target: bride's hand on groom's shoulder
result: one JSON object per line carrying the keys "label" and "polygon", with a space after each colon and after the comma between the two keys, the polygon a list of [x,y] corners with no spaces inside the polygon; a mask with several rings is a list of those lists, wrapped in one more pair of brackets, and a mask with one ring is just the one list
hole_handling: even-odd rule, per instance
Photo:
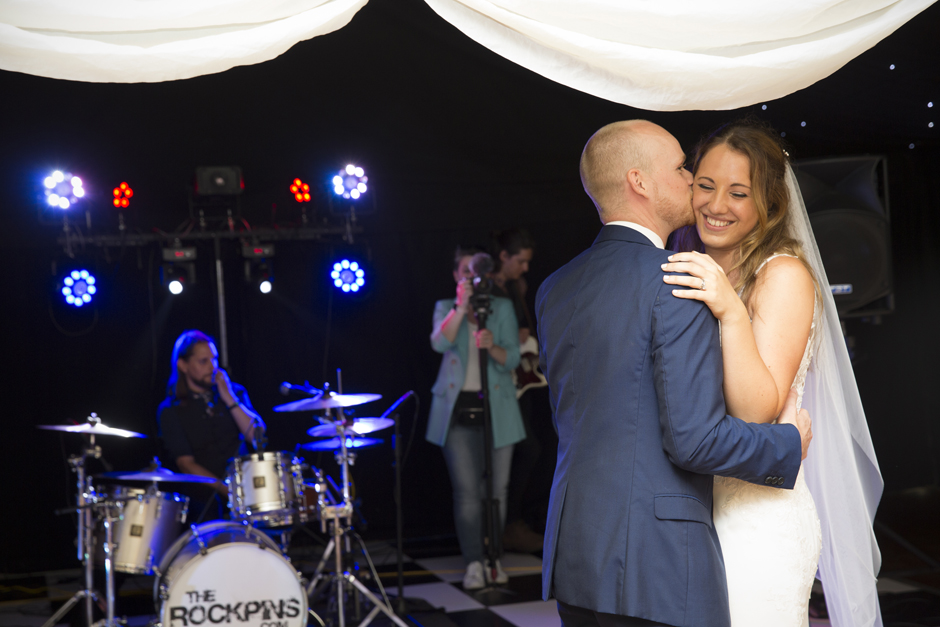
{"label": "bride's hand on groom's shoulder", "polygon": [[723,322],[730,322],[737,318],[747,319],[747,310],[735,291],[723,270],[709,255],[696,252],[673,253],[669,258],[669,263],[662,264],[662,270],[666,273],[663,278],[664,282],[674,286],[673,295],[679,298],[699,300],[707,305],[715,317]]}

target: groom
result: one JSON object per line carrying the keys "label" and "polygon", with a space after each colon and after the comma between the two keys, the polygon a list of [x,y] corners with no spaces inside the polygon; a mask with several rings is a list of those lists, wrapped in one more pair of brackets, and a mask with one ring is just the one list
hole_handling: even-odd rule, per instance
{"label": "groom", "polygon": [[593,246],[545,280],[536,298],[542,372],[547,375],[559,444],[543,553],[543,596],[556,598],[564,627],[648,625],[727,627],[730,623],[723,559],[711,516],[713,475],[731,476],[755,483],[792,489],[812,434],[806,412],[797,413],[791,396],[777,425],[753,425],[726,415],[722,392],[722,363],[717,322],[702,302],[674,298],[659,266],[667,261],[662,243],[675,228],[692,223],[691,174],[684,168],[685,156],[675,138],[656,124],[638,120],[605,125],[588,141],[581,158],[581,179],[604,224]]}

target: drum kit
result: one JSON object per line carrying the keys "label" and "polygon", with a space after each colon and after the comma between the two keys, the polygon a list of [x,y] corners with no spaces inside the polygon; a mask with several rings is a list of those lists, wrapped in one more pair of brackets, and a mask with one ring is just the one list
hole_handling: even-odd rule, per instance
{"label": "drum kit", "polygon": [[[187,627],[204,623],[236,622],[242,627],[305,627],[309,614],[325,625],[307,604],[324,593],[336,595],[328,600],[329,611],[335,611],[337,627],[346,627],[346,605],[355,601],[358,617],[360,594],[373,606],[358,627],[366,627],[381,611],[399,627],[407,627],[390,606],[359,580],[346,565],[351,549],[353,503],[350,494],[350,467],[357,458],[353,449],[382,442],[361,436],[391,427],[396,422],[388,416],[404,397],[378,418],[348,418],[342,409],[381,399],[377,394],[343,395],[305,385],[292,387],[312,395],[308,398],[274,407],[275,412],[322,411],[308,435],[327,439],[298,446],[311,451],[333,450],[342,475],[339,485],[319,469],[311,468],[291,453],[261,450],[232,460],[226,475],[231,521],[216,521],[184,528],[188,513],[189,498],[164,488],[177,484],[213,483],[216,479],[199,475],[175,473],[161,467],[157,458],[146,471],[108,472],[91,477],[86,471],[86,461],[103,456],[95,437],[143,438],[142,434],[106,426],[94,412],[79,425],[40,425],[41,429],[86,435],[81,453],[70,457],[69,464],[76,477],[77,503],[56,513],[78,513],[77,534],[78,559],[84,564],[84,588],[71,597],[42,627],[52,627],[83,599],[87,627],[114,627],[122,622],[114,615],[114,572],[154,576],[154,604],[161,627]],[[286,554],[292,527],[318,519],[322,533],[329,534],[329,542],[309,582],[292,566]],[[93,581],[95,563],[105,568],[104,620],[93,623],[93,603],[99,600]],[[313,480],[305,479],[303,472],[309,468]]]}

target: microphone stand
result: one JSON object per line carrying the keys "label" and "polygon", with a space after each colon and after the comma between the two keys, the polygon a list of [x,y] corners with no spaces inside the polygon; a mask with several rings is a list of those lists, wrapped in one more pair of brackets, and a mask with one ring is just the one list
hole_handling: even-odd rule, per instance
{"label": "microphone stand", "polygon": [[[488,381],[488,349],[480,348],[479,353],[480,378],[483,397],[484,467],[485,499],[483,504],[484,530],[484,548],[486,552],[487,562],[485,567],[490,569],[490,581],[494,583],[497,577],[496,562],[499,556],[499,502],[494,497],[493,472],[493,438]],[[488,316],[491,312],[489,294],[474,293],[470,300],[476,315],[479,330],[485,330]]]}

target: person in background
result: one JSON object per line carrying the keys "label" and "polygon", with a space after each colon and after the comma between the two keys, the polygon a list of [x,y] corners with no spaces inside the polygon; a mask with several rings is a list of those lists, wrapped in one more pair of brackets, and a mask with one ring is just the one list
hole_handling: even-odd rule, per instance
{"label": "person in background", "polygon": [[[538,350],[534,324],[526,302],[527,284],[525,277],[534,253],[534,241],[525,230],[514,228],[497,233],[494,238],[495,242],[494,253],[496,268],[492,275],[495,286],[492,294],[507,298],[512,302],[519,329],[520,360],[530,359],[529,369],[537,367]],[[514,448],[507,499],[507,519],[502,541],[504,550],[527,552],[541,551],[543,543],[543,536],[533,531],[524,517],[524,507],[542,451],[541,443],[532,426],[533,414],[533,394],[537,394],[530,388],[517,397],[527,437]],[[517,391],[521,387],[517,372]],[[543,492],[547,495],[550,488],[550,483]]]}
{"label": "person in background", "polygon": [[485,485],[483,480],[485,456],[482,416],[483,405],[480,360],[480,348],[487,351],[487,373],[493,437],[492,465],[494,498],[499,499],[501,525],[505,521],[507,488],[514,444],[523,439],[525,434],[510,372],[519,364],[518,329],[511,301],[495,296],[491,301],[491,311],[485,329],[480,329],[470,303],[473,287],[470,260],[479,249],[460,246],[455,253],[453,275],[456,285],[456,297],[436,301],[430,338],[432,348],[443,355],[438,377],[433,387],[426,438],[430,442],[442,447],[452,486],[455,524],[462,555],[467,565],[463,583],[464,590],[480,589],[491,583],[503,584],[509,580],[498,559],[491,568],[483,568],[486,555],[483,542]]}
{"label": "person in background", "polygon": [[156,412],[160,436],[171,460],[180,472],[214,478],[216,483],[194,485],[188,492],[191,499],[189,520],[193,523],[221,518],[227,505],[228,488],[223,480],[230,458],[247,453],[245,442],[263,436],[265,423],[253,409],[244,386],[230,381],[226,372],[218,367],[218,352],[212,338],[197,330],[189,330],[179,335],[174,346],[166,397]]}

